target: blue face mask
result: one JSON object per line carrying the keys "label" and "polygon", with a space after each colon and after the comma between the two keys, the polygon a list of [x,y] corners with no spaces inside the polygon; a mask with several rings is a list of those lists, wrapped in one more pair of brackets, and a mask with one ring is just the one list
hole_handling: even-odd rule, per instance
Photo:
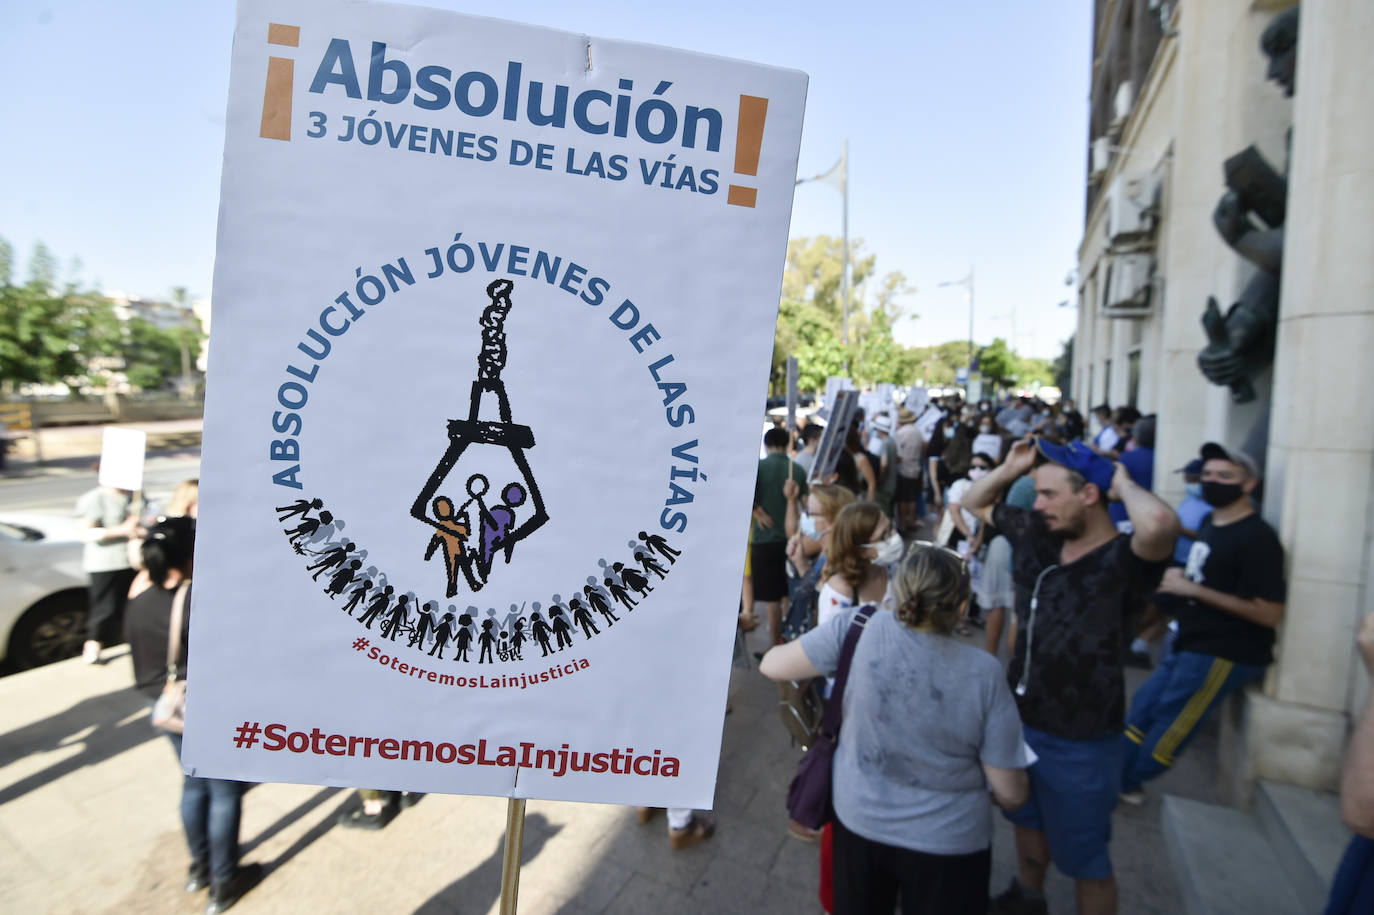
{"label": "blue face mask", "polygon": [[1185,490],[1188,495],[1198,499],[1202,498],[1203,490],[1202,484],[1199,482],[1197,483],[1189,483],[1185,485]]}
{"label": "blue face mask", "polygon": [[807,514],[802,514],[800,520],[800,532],[809,539],[816,540],[819,536],[814,516]]}

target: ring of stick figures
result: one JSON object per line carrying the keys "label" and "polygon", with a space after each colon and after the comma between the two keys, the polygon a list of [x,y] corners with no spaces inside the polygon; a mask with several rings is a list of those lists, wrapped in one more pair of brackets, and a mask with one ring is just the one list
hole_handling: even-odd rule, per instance
{"label": "ring of stick figures", "polygon": [[[510,605],[506,614],[489,607],[484,617],[477,606],[442,608],[438,599],[425,600],[388,582],[388,576],[375,565],[364,565],[369,551],[360,547],[352,534],[343,536],[344,523],[316,497],[277,507],[278,520],[294,551],[305,557],[306,569],[317,584],[327,575],[324,593],[361,626],[394,643],[406,636],[405,645],[443,661],[446,649],[454,645],[453,661],[483,664],[524,661],[523,649],[529,641],[540,649],[540,659],[573,647],[579,634],[585,641],[608,631],[627,613],[639,609],[683,554],[662,536],[642,530],[626,544],[630,557],[625,560],[598,559],[598,572],[587,575],[584,585],[571,589],[567,601],[557,592],[546,605],[534,600]],[[511,483],[501,493],[502,504],[518,508],[528,497],[522,485]],[[456,515],[451,499],[441,496],[431,502],[438,515],[446,519]],[[489,481],[469,478],[466,490],[474,500],[489,492]]]}

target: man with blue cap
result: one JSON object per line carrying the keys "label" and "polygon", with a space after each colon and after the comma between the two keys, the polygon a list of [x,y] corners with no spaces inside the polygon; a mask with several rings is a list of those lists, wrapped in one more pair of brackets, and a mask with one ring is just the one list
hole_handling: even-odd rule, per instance
{"label": "man with blue cap", "polygon": [[[1017,699],[1027,742],[1039,758],[1029,769],[1031,797],[1021,809],[1007,814],[1015,826],[1019,874],[1007,891],[993,901],[990,913],[1046,913],[1043,891],[1049,862],[1075,880],[1079,913],[1115,913],[1116,885],[1108,852],[1112,811],[1117,801],[1123,753],[1120,734],[1125,722],[1124,646],[1129,614],[1160,580],[1181,526],[1171,507],[1132,480],[1127,470],[1077,442],[1059,445],[1032,437],[1016,442],[1004,463],[967,490],[962,505],[999,529],[1012,545],[1017,632],[1008,679]],[[1033,471],[1036,497],[1032,511],[997,502],[998,496],[1023,474]],[[1124,503],[1134,533],[1124,534],[1113,524],[1106,506],[1110,500]]]}

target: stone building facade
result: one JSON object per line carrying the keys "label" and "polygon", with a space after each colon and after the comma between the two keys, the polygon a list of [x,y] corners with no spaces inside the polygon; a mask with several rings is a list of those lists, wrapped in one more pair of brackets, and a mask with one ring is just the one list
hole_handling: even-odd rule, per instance
{"label": "stone building facade", "polygon": [[[1274,0],[1096,0],[1085,230],[1078,257],[1078,314],[1072,389],[1080,405],[1127,404],[1158,414],[1156,491],[1175,504],[1183,495],[1178,469],[1209,439],[1249,448],[1266,464],[1262,509],[1287,549],[1289,594],[1276,660],[1265,682],[1228,705],[1223,722],[1223,795],[1245,804],[1257,777],[1334,791],[1352,717],[1365,702],[1370,685],[1353,647],[1356,625],[1374,606],[1374,414],[1367,401],[1374,382],[1374,120],[1374,5],[1366,0],[1304,0],[1300,8],[1296,90],[1291,99],[1267,75],[1259,37],[1276,14],[1294,5]],[[1242,404],[1201,376],[1196,358],[1207,342],[1200,319],[1210,295],[1226,310],[1257,270],[1227,247],[1213,225],[1212,212],[1225,189],[1222,162],[1252,143],[1289,180],[1277,342],[1274,363],[1253,380],[1258,397]]]}

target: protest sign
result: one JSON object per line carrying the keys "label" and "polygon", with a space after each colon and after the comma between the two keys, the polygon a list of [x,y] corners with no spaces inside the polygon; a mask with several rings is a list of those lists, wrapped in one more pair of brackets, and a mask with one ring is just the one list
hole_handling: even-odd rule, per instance
{"label": "protest sign", "polygon": [[102,449],[98,473],[99,485],[135,492],[142,490],[146,450],[146,431],[119,427],[106,427],[102,434]]}
{"label": "protest sign", "polygon": [[916,423],[923,437],[927,442],[931,440],[940,421],[945,416],[944,412],[931,401],[918,416]]}
{"label": "protest sign", "polygon": [[907,409],[919,416],[924,410],[926,405],[929,401],[929,396],[926,388],[913,385],[908,389],[904,403]]}
{"label": "protest sign", "polygon": [[239,7],[230,83],[207,401],[183,765],[207,777],[706,808],[712,801],[756,462],[759,406],[766,390],[806,88],[804,73],[420,8],[375,4],[244,0]]}
{"label": "protest sign", "polygon": [[975,437],[972,446],[972,454],[984,453],[997,462],[1001,462],[1003,442],[1002,437],[994,433],[981,433]]}
{"label": "protest sign", "polygon": [[840,454],[844,450],[845,440],[858,408],[859,394],[856,390],[841,390],[836,393],[835,403],[829,409],[829,415],[808,478],[808,482],[819,482],[824,481],[835,472]]}
{"label": "protest sign", "polygon": [[824,403],[827,408],[831,408],[836,403],[837,395],[843,390],[856,390],[854,383],[850,378],[843,376],[828,376],[826,380]]}

